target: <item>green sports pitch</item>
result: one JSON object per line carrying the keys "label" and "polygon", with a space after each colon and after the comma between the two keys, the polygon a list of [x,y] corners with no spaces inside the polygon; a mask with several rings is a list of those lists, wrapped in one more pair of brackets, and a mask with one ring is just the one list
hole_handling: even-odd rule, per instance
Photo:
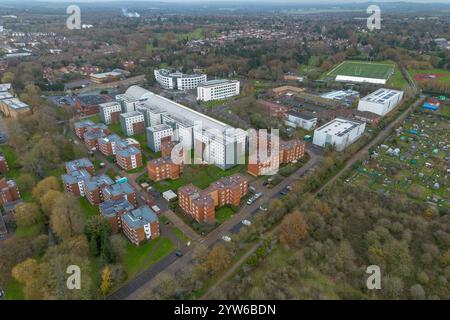
{"label": "green sports pitch", "polygon": [[388,80],[390,76],[394,74],[395,66],[394,64],[382,63],[360,62],[348,61],[344,61],[328,73],[328,76],[345,76],[366,78],[383,79]]}

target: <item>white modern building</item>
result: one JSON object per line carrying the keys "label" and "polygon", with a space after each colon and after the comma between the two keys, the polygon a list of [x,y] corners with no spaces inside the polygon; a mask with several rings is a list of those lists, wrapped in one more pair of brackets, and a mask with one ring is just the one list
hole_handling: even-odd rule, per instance
{"label": "white modern building", "polygon": [[120,121],[122,130],[127,136],[131,136],[142,132],[145,130],[145,126],[144,115],[141,113],[137,111],[132,111],[134,112],[124,113],[120,115]]}
{"label": "white modern building", "polygon": [[151,127],[146,128],[147,134],[147,144],[149,148],[155,152],[159,152],[161,149],[160,150],[161,144],[161,140],[164,138],[173,136],[173,131],[172,127],[166,124],[162,124]]}
{"label": "white modern building", "polygon": [[313,144],[323,147],[330,145],[334,145],[337,151],[341,151],[359,139],[364,132],[365,128],[365,123],[362,123],[354,121],[338,118],[337,118],[319,128],[314,131]]}
{"label": "white modern building", "polygon": [[205,101],[218,100],[223,99],[234,96],[239,95],[240,91],[240,82],[236,80],[210,80],[212,81],[207,81],[201,84],[197,88],[197,100]]}
{"label": "white modern building", "polygon": [[228,169],[241,162],[245,156],[246,144],[246,132],[241,129],[232,127],[215,119],[156,94],[137,86],[131,86],[126,93],[130,98],[138,99],[150,107],[154,107],[158,113],[153,115],[159,115],[162,123],[172,127],[173,133],[173,140],[178,142],[188,149],[192,149],[194,146],[199,146],[201,150],[201,160],[207,163],[213,164],[223,169]]}
{"label": "white modern building", "polygon": [[393,110],[401,101],[403,97],[403,91],[399,91],[390,89],[381,88],[367,96],[362,98],[359,102],[358,107],[358,111],[367,111],[383,116]]}
{"label": "white modern building", "polygon": [[137,111],[141,112],[144,116],[145,122],[146,127],[151,127],[156,126],[162,124],[162,116],[166,112],[156,106],[154,106],[144,102],[139,102],[136,106],[136,111]]}
{"label": "white modern building", "polygon": [[309,131],[315,128],[318,120],[316,116],[310,113],[303,112],[299,112],[294,110],[292,110],[286,113],[285,124],[288,126],[295,128],[301,128]]}
{"label": "white modern building", "polygon": [[199,84],[207,81],[207,77],[206,74],[184,74],[178,71],[172,71],[165,69],[154,70],[154,75],[156,80],[163,88],[167,89],[188,90],[197,88]]}
{"label": "white modern building", "polygon": [[120,104],[122,109],[122,113],[126,113],[131,112],[136,110],[136,104],[140,101],[133,99],[132,99],[127,96],[123,94],[119,95],[116,95],[115,100]]}
{"label": "white modern building", "polygon": [[[118,114],[122,113],[122,109],[120,104],[118,102],[112,101],[114,102],[102,103],[104,104],[99,104],[100,117],[102,121],[106,124],[110,124],[114,122],[111,115],[114,114]],[[117,118],[117,122],[119,120],[118,116]]]}

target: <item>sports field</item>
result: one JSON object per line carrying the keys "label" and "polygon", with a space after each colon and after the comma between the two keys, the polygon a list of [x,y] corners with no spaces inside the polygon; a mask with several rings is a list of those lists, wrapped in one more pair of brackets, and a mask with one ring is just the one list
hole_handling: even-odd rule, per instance
{"label": "sports field", "polygon": [[388,80],[390,76],[394,73],[395,68],[395,64],[381,63],[376,63],[356,61],[344,61],[328,73],[328,76],[342,76],[357,77],[366,78],[383,79]]}

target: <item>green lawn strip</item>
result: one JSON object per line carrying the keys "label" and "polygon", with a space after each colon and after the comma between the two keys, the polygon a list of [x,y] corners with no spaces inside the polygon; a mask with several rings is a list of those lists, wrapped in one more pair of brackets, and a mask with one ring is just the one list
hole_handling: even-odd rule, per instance
{"label": "green lawn strip", "polygon": [[232,216],[234,215],[235,211],[234,209],[229,206],[225,206],[218,208],[215,213],[217,223],[222,224]]}
{"label": "green lawn strip", "polygon": [[23,292],[23,284],[15,280],[11,280],[5,285],[7,286],[3,288],[5,293],[5,300],[25,300],[25,298]]}
{"label": "green lawn strip", "polygon": [[128,279],[132,278],[140,272],[148,268],[154,264],[174,250],[175,250],[175,246],[169,238],[165,237],[160,237],[160,238],[148,241],[148,242],[139,246],[136,246],[130,243],[127,244],[127,251],[125,256],[123,260],[123,266],[128,275]]}
{"label": "green lawn strip", "polygon": [[17,158],[17,156],[14,149],[9,145],[4,145],[0,147],[0,153],[2,153],[5,157],[8,164],[9,170],[6,175],[7,178],[11,179],[15,179],[19,177],[20,176],[20,172],[19,171],[15,166]]}
{"label": "green lawn strip", "polygon": [[177,238],[184,243],[186,243],[191,239],[185,235],[180,229],[174,226],[172,229],[172,231]]}
{"label": "green lawn strip", "polygon": [[85,198],[81,197],[78,199],[81,207],[82,212],[86,220],[92,217],[99,215],[100,213],[98,206],[94,206],[90,204],[88,200]]}
{"label": "green lawn strip", "polygon": [[23,238],[33,237],[38,235],[42,233],[44,228],[44,224],[36,224],[31,226],[25,227],[18,227],[15,231],[14,233],[16,237]]}

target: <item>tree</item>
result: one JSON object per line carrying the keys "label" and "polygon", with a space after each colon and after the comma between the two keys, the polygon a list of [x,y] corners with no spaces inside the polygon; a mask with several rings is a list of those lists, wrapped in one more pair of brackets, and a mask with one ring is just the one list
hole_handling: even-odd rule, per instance
{"label": "tree", "polygon": [[52,176],[50,176],[40,181],[34,188],[32,192],[33,196],[38,199],[40,199],[47,191],[52,190],[60,190],[60,184],[56,177]]}
{"label": "tree", "polygon": [[287,215],[283,220],[280,226],[280,241],[284,244],[290,246],[297,246],[301,241],[306,239],[308,235],[308,226],[304,218],[303,214],[296,210],[292,213]]}
{"label": "tree", "polygon": [[12,83],[14,80],[14,74],[11,72],[5,72],[2,77],[1,81],[3,82],[1,83]]}
{"label": "tree", "polygon": [[207,258],[206,263],[207,268],[213,273],[218,273],[224,270],[228,267],[231,262],[231,258],[229,253],[227,249],[221,244],[216,244],[211,251]]}
{"label": "tree", "polygon": [[110,244],[109,240],[112,230],[110,223],[106,220],[100,216],[96,216],[89,219],[85,227],[85,233],[87,237],[90,244],[91,252],[94,255],[99,255],[108,263],[113,261],[113,255]]}
{"label": "tree", "polygon": [[111,288],[112,284],[112,274],[110,269],[108,265],[103,269],[101,278],[102,278],[101,284],[100,287],[100,291],[103,296],[106,296],[109,292]]}
{"label": "tree", "polygon": [[22,203],[18,205],[17,204],[15,211],[15,218],[16,222],[19,227],[26,227],[37,224],[38,223],[42,221],[42,214],[41,214],[38,206],[34,203]]}
{"label": "tree", "polygon": [[121,234],[113,234],[115,235],[111,235],[109,239],[111,247],[111,250],[113,254],[116,261],[119,261],[123,259],[126,253],[127,241]]}
{"label": "tree", "polygon": [[56,201],[62,194],[60,191],[53,190],[49,190],[39,199],[43,213],[48,217],[50,217],[52,212],[53,207]]}
{"label": "tree", "polygon": [[79,204],[75,198],[67,194],[62,194],[55,202],[53,206],[52,213],[50,219],[50,225],[52,229],[60,239],[64,240],[76,235],[82,234],[84,227],[84,221],[81,210]]}
{"label": "tree", "polygon": [[27,173],[22,173],[16,180],[18,186],[21,192],[23,193],[32,191],[32,190],[35,185],[36,181],[34,177],[31,174]]}
{"label": "tree", "polygon": [[30,300],[42,299],[43,294],[42,292],[42,288],[39,284],[40,276],[40,270],[39,263],[34,259],[28,259],[15,266],[12,270],[12,275],[16,281],[24,284],[23,292],[26,298]]}
{"label": "tree", "polygon": [[417,300],[424,300],[426,297],[425,292],[423,288],[420,284],[414,284],[410,289],[410,294],[412,299]]}

